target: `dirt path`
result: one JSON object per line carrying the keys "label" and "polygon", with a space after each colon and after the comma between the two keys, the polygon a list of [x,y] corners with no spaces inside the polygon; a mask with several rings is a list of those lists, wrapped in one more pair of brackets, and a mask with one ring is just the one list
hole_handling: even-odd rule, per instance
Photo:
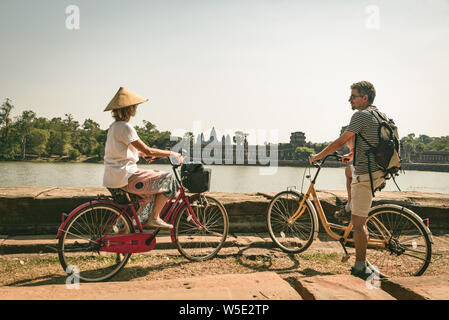
{"label": "dirt path", "polygon": [[[271,240],[264,235],[254,235],[250,236],[234,235],[236,239],[235,245],[223,248],[218,256],[212,260],[201,262],[191,262],[180,255],[176,249],[154,250],[146,254],[134,254],[124,269],[111,280],[116,281],[122,281],[125,287],[133,284],[129,282],[144,280],[157,280],[180,279],[205,275],[228,274],[241,274],[268,271],[274,271],[288,282],[292,277],[301,276],[305,277],[318,275],[349,274],[349,270],[354,262],[354,249],[348,249],[352,257],[346,262],[340,262],[344,252],[336,241],[329,241],[328,236],[320,235],[308,250],[301,254],[288,255],[276,248],[268,248],[267,244]],[[16,254],[4,255],[0,257],[0,286],[38,286],[46,284],[64,284],[67,276],[61,267],[56,253],[43,253],[39,254]],[[449,234],[434,235],[433,260],[424,275],[449,275]]]}

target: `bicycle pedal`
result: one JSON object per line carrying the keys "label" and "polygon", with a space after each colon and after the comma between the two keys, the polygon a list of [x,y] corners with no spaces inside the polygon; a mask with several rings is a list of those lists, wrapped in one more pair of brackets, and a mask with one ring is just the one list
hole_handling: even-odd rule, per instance
{"label": "bicycle pedal", "polygon": [[350,257],[349,253],[348,255],[344,255],[341,260],[342,263],[343,261],[343,263],[348,261]]}

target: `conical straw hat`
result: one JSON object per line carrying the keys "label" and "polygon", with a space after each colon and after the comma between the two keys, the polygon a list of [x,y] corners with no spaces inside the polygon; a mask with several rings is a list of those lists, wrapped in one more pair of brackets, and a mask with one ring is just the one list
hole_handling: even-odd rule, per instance
{"label": "conical straw hat", "polygon": [[105,110],[104,111],[112,110],[126,107],[143,103],[148,101],[148,99],[145,99],[130,91],[122,87],[120,87],[118,91],[109,103]]}

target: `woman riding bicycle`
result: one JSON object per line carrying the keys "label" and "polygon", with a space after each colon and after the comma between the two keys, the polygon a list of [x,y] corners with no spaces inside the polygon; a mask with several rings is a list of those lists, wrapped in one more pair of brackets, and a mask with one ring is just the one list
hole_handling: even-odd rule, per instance
{"label": "woman riding bicycle", "polygon": [[139,207],[138,214],[144,225],[161,228],[174,228],[171,224],[165,222],[158,216],[167,200],[178,191],[179,185],[172,173],[137,168],[138,157],[151,158],[171,157],[181,165],[183,161],[181,154],[149,147],[139,138],[135,129],[129,124],[129,120],[136,115],[137,105],[149,101],[121,87],[104,111],[111,111],[115,120],[110,126],[108,131],[105,149],[104,163],[105,167],[103,181],[103,185],[109,189],[111,193],[125,191],[139,196]]}

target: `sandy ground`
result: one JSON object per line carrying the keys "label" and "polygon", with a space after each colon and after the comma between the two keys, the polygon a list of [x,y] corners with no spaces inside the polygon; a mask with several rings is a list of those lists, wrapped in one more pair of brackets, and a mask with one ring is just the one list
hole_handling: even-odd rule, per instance
{"label": "sandy ground", "polygon": [[[179,279],[205,275],[228,274],[241,274],[265,271],[272,271],[277,273],[285,280],[290,283],[293,277],[304,277],[320,275],[349,274],[350,267],[354,264],[354,249],[348,248],[351,258],[346,262],[341,262],[343,251],[340,245],[326,236],[320,234],[310,248],[301,254],[287,254],[276,248],[266,248],[259,242],[254,242],[250,235],[245,238],[237,235],[238,240],[234,246],[222,248],[217,257],[209,261],[193,262],[186,259],[175,249],[154,250],[148,253],[132,255],[127,265],[111,280],[122,281],[126,287],[133,281]],[[60,264],[56,253],[43,253],[39,254],[13,254],[0,256],[0,286],[38,286],[46,284],[65,284],[67,277]],[[449,234],[434,234],[434,241],[432,262],[426,271],[424,275],[449,275]],[[262,235],[258,239],[271,240]]]}

